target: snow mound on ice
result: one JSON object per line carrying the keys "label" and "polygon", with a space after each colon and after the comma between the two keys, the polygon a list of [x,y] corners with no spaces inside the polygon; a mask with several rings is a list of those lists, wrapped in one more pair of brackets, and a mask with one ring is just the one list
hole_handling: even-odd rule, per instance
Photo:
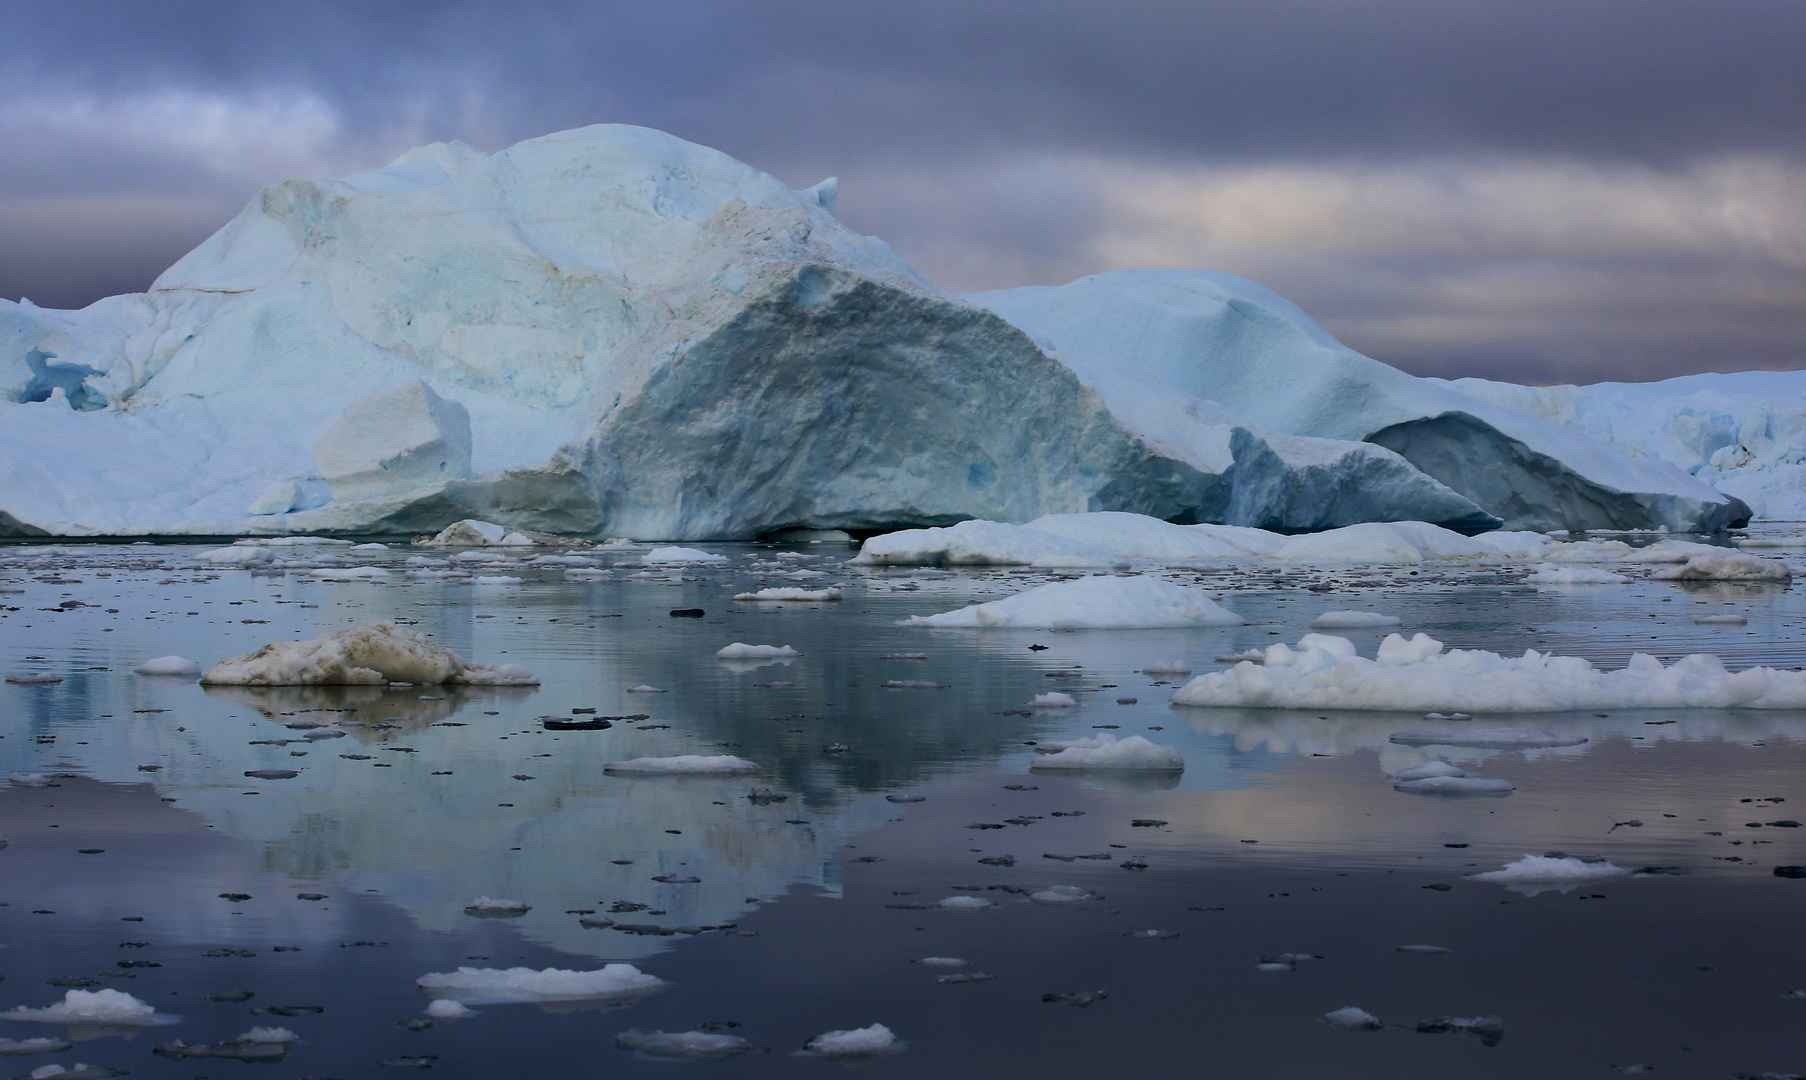
{"label": "snow mound on ice", "polygon": [[659,990],[667,985],[664,980],[641,972],[631,964],[611,963],[596,971],[580,971],[550,968],[539,970],[522,967],[505,969],[461,967],[455,972],[424,974],[416,980],[418,988],[444,998],[467,1004],[589,1000],[609,1000],[633,998]]}
{"label": "snow mound on ice", "polygon": [[729,775],[755,773],[761,770],[757,764],[732,755],[678,755],[663,757],[646,757],[606,763],[604,769],[606,773],[652,775]]}
{"label": "snow mound on ice", "polygon": [[192,676],[201,674],[203,667],[198,662],[176,655],[171,655],[151,659],[133,669],[135,674],[150,676]]}
{"label": "snow mound on ice", "polygon": [[1185,766],[1183,757],[1176,748],[1152,742],[1141,736],[1134,735],[1119,739],[1109,732],[1101,732],[1096,736],[1064,742],[1037,743],[1038,756],[1031,764],[1032,769],[1127,769],[1169,771],[1183,770]]}
{"label": "snow mound on ice", "polygon": [[1005,599],[929,616],[912,616],[908,625],[973,628],[1112,629],[1241,625],[1245,620],[1202,593],[1150,577],[1096,576],[1042,586]]}
{"label": "snow mound on ice", "polygon": [[0,1020],[49,1023],[82,1024],[101,1026],[150,1026],[160,1022],[153,1007],[125,992],[108,988],[94,991],[76,989],[67,991],[62,1002],[42,1008],[34,1009],[22,1006],[0,1013]]}
{"label": "snow mound on ice", "polygon": [[[1295,649],[1280,643],[1268,648],[1264,665],[1244,661],[1227,670],[1198,676],[1177,691],[1172,700],[1178,705],[1276,708],[1491,712],[1548,712],[1618,708],[1806,708],[1806,673],[1759,667],[1731,674],[1717,656],[1696,654],[1666,665],[1654,657],[1635,653],[1624,670],[1601,671],[1582,658],[1554,656],[1528,649],[1520,659],[1479,650],[1443,651],[1442,643],[1420,633],[1408,641],[1396,633],[1383,640],[1375,660],[1362,659],[1346,638],[1313,634],[1303,637]],[[1471,745],[1480,732],[1435,739],[1447,745]]]}
{"label": "snow mound on ice", "polygon": [[271,642],[252,654],[228,659],[210,668],[202,677],[203,684],[254,686],[379,684],[390,682],[425,684],[460,683],[475,685],[538,685],[538,678],[517,665],[485,666],[465,663],[455,653],[391,622],[379,621],[301,642]]}

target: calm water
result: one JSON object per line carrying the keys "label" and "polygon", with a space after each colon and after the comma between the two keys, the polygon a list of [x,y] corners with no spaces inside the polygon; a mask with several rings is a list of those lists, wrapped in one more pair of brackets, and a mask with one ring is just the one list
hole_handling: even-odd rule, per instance
{"label": "calm water", "polygon": [[[1210,671],[1214,657],[1299,637],[1324,609],[1374,608],[1458,647],[1553,650],[1617,667],[1632,653],[1716,652],[1732,664],[1806,665],[1806,603],[1787,587],[1632,585],[1532,590],[1494,566],[1327,570],[1210,566],[1163,572],[1222,594],[1247,627],[1131,632],[929,631],[895,624],[1045,581],[1030,573],[868,574],[842,564],[850,547],[719,545],[728,567],[567,582],[562,570],[499,569],[520,587],[392,581],[348,584],[207,568],[193,547],[0,548],[0,671],[54,671],[58,685],[0,687],[0,773],[54,774],[56,787],[0,786],[0,1008],[51,1005],[72,976],[129,992],[181,1021],[138,1032],[71,1030],[72,1052],[0,1059],[4,1076],[80,1061],[151,1077],[364,1077],[430,1065],[435,1075],[564,1077],[698,1069],[727,1076],[797,1075],[842,1067],[792,1054],[816,1033],[885,1023],[908,1049],[857,1066],[867,1076],[1588,1077],[1642,1064],[1667,1077],[1806,1071],[1806,1001],[1782,996],[1806,985],[1805,881],[1775,877],[1774,866],[1806,864],[1806,830],[1766,824],[1806,815],[1806,718],[1796,713],[1632,713],[1480,718],[1590,738],[1573,749],[1443,755],[1518,786],[1508,799],[1440,800],[1395,793],[1383,775],[1435,756],[1386,742],[1419,716],[1179,709],[1140,666],[1168,658]],[[225,690],[130,673],[143,659],[173,653],[206,662],[378,618],[396,619],[479,663],[519,662],[542,676],[539,690],[386,689]],[[625,960],[671,984],[627,1008],[485,1004],[477,1016],[410,1031],[427,1002],[414,979],[461,966],[590,968]],[[1177,745],[1189,765],[1177,781],[1030,774],[1031,742],[1099,729]],[[1464,876],[1550,849],[1689,871],[1526,895]],[[769,1051],[679,1067],[614,1048],[621,1030],[690,1030],[710,1022]],[[164,1060],[153,1045],[226,1041],[257,1024],[282,1024],[302,1039],[279,1064]],[[763,766],[752,779],[607,777],[605,761],[682,753],[735,753]],[[754,585],[845,583],[842,603],[777,606],[731,601]],[[546,732],[535,719],[583,708],[650,717],[602,731]],[[795,646],[794,663],[729,666],[713,653],[732,641]],[[1500,1041],[1414,1031],[1421,1020],[1500,1016]],[[958,956],[995,979],[948,986],[913,959]],[[1389,1023],[1381,1032],[1336,1030],[1316,1017],[1353,1004]],[[479,894],[532,904],[520,919],[475,919],[462,911]],[[286,723],[361,720],[346,737],[308,742]],[[1081,886],[1097,898],[1054,908],[1024,898],[1051,885]],[[584,916],[684,930],[668,936],[581,926]],[[4,1023],[0,1039],[65,1035],[63,1026]],[[1027,711],[1033,695],[1072,691],[1078,709]],[[958,894],[993,900],[982,912],[923,907]],[[1281,972],[1255,966],[1282,952],[1321,956]],[[1042,1000],[1076,991],[1109,991],[1085,1007]],[[1747,626],[1699,626],[1699,615],[1744,613]],[[402,569],[402,551],[342,561]],[[267,768],[297,769],[293,780],[246,778]],[[258,1010],[321,1005],[323,1012],[289,1017]],[[1351,632],[1368,655],[1380,635]]]}

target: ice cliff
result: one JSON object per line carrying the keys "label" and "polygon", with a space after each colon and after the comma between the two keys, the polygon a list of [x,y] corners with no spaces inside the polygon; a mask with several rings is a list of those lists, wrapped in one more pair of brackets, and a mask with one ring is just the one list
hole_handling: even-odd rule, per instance
{"label": "ice cliff", "polygon": [[966,301],[931,287],[879,240],[854,234],[835,219],[833,181],[800,192],[725,155],[646,128],[599,126],[537,138],[490,156],[456,143],[422,147],[383,169],[333,182],[289,181],[266,190],[237,217],[139,293],[64,312],[0,301],[0,535],[148,535],[432,532],[465,517],[557,533],[682,540],[748,538],[788,527],[875,529],[1106,510],[1300,532],[1371,520],[1426,520],[1465,531],[1516,525],[1717,527],[1741,508],[1668,464],[1630,458],[1508,407],[1404,374],[1345,350],[1284,301],[1237,279],[1138,272]]}

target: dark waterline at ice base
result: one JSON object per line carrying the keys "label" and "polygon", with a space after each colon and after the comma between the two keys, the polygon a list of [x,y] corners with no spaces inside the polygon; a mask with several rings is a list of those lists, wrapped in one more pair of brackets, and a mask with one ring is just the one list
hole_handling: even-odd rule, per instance
{"label": "dark waterline at ice base", "polygon": [[[71,991],[127,993],[157,1014],[145,1025],[0,1022],[0,1076],[77,1063],[154,1078],[289,1077],[666,1075],[675,1066],[732,1077],[827,1074],[851,1061],[861,1076],[1450,1077],[1758,1076],[1806,1071],[1806,941],[1792,932],[1806,889],[1788,868],[1806,864],[1806,717],[1793,710],[1620,710],[1429,721],[1420,714],[1172,707],[1182,675],[1141,673],[1163,659],[1220,671],[1216,658],[1299,639],[1323,611],[1379,610],[1456,648],[1553,651],[1616,669],[1634,653],[1721,655],[1729,668],[1806,666],[1806,601],[1783,583],[1692,585],[1633,575],[1628,585],[1528,587],[1522,566],[1295,567],[1207,565],[1166,576],[1216,594],[1247,626],[1131,631],[951,631],[898,624],[1049,580],[1023,570],[858,570],[845,545],[713,545],[726,565],[640,571],[636,552],[593,552],[606,574],[514,565],[480,571],[521,582],[336,581],[208,567],[194,546],[0,548],[0,671],[62,679],[0,688],[0,1016],[60,1004]],[[217,687],[132,672],[154,656],[217,660],[379,619],[394,620],[476,663],[525,665],[540,687]],[[596,971],[615,961],[664,983],[580,1001],[496,1002],[499,993],[421,990],[420,977],[468,968]],[[1040,771],[1034,742],[1140,735],[1184,754],[1183,773]],[[1392,775],[1434,760],[1514,785],[1503,797],[1439,797],[1394,790]],[[608,762],[686,754],[739,756],[760,766],[751,776],[632,776],[605,772]],[[1392,736],[1423,727],[1449,733],[1510,727],[1585,743],[1529,749],[1407,745]],[[796,1056],[813,1038],[880,1024],[899,1040],[879,1054]],[[1530,855],[1585,869],[1564,883],[1475,879]],[[840,584],[840,602],[763,604],[731,599],[751,587]],[[733,642],[792,646],[799,655],[765,663],[716,659]],[[1338,630],[1370,657],[1386,630]],[[412,550],[348,559],[400,571]],[[463,998],[467,1016],[426,1015],[435,998]],[[240,1042],[256,1028],[287,1030],[294,1041]],[[1075,706],[1031,708],[1054,691]]]}

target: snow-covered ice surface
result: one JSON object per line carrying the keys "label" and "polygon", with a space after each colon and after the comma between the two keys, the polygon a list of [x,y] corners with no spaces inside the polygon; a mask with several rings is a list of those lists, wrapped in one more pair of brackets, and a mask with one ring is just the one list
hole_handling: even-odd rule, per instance
{"label": "snow-covered ice surface", "polygon": [[[1211,1068],[1230,1076],[1557,1075],[1638,1060],[1674,1076],[1788,1070],[1806,943],[1785,932],[1806,882],[1801,709],[1616,704],[1523,714],[1448,702],[1406,710],[1171,705],[1187,679],[1251,669],[1279,682],[1296,676],[1315,620],[1329,612],[1383,612],[1409,628],[1374,659],[1389,627],[1344,631],[1361,662],[1416,678],[1462,652],[1583,658],[1610,688],[1638,652],[1663,666],[1625,679],[1658,688],[1690,654],[1719,656],[1727,686],[1806,666],[1806,595],[1787,580],[1655,580],[1700,538],[1651,533],[1512,541],[1518,552],[1461,553],[1456,541],[1403,529],[1392,535],[1455,553],[1399,563],[1274,559],[1293,538],[1247,530],[1239,555],[1143,546],[1115,567],[851,563],[853,544],[700,543],[725,561],[641,570],[646,547],[262,545],[275,558],[244,567],[199,560],[203,545],[0,547],[0,672],[45,672],[61,682],[0,687],[0,1016],[110,989],[182,1019],[156,1034],[99,1023],[0,1024],[79,1045],[14,1064],[87,1061],[144,1075],[219,1074],[235,1062],[167,1061],[149,1050],[284,1056],[285,1076],[357,1076],[404,1059],[456,1080],[658,1069],[740,1039],[751,1049],[705,1067],[773,1079],[828,1065],[792,1056],[818,1034],[883,1024],[911,1045],[858,1066],[873,1076],[966,1075],[976,1062],[1030,1074],[1191,1076],[1204,1016]],[[176,654],[206,663],[383,620],[470,660],[527,667],[540,684],[210,685],[134,674],[147,658]],[[1124,631],[924,629],[906,620],[1090,579],[1158,582],[1216,598],[1245,622]],[[1565,882],[1474,880],[1528,856],[1629,872]],[[730,756],[759,772],[644,776],[611,772],[614,762]],[[1141,741],[1185,768],[1041,768],[1050,758],[1116,753]],[[1129,516],[1082,517],[1059,527],[1115,544],[1177,534]],[[651,992],[546,985],[547,970],[587,979],[614,963],[664,984]],[[1541,564],[1622,575],[1612,587],[1537,586],[1523,579]],[[837,604],[734,603],[760,589],[833,586]],[[523,582],[494,590],[405,576],[437,565]],[[717,659],[728,642],[789,646],[789,664]],[[1370,1035],[1317,1020],[1352,1003],[1386,1025]],[[1765,526],[1749,552],[1796,561],[1785,530]],[[385,569],[387,581],[320,581],[308,570]],[[1552,971],[1567,994],[1611,1009],[1549,1008]],[[485,967],[459,992],[413,979]],[[284,1028],[295,1041],[241,1043],[256,1027]]]}

